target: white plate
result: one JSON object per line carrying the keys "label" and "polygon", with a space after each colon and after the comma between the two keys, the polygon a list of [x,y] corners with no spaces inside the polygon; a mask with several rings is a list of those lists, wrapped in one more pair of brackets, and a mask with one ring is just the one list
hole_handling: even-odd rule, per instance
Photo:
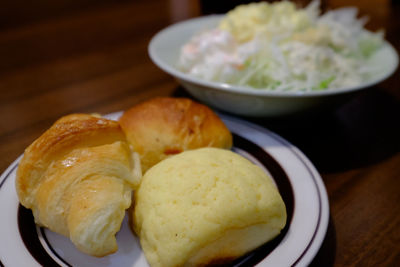
{"label": "white plate", "polygon": [[[287,207],[288,219],[287,225],[280,235],[275,239],[259,249],[249,254],[235,262],[235,266],[245,265],[270,266],[305,266],[309,264],[319,249],[326,232],[329,216],[329,208],[328,199],[322,179],[310,161],[295,147],[277,135],[263,128],[235,118],[225,116],[221,117],[234,135],[234,150],[266,169],[270,173],[279,189]],[[15,188],[15,177],[20,157],[10,165],[0,178],[0,211],[1,215],[0,226],[0,263],[7,267],[22,266],[115,266],[148,266],[137,239],[130,230],[125,219],[120,231],[117,235],[119,249],[117,253],[101,258],[97,258],[86,255],[78,251],[67,238],[54,233],[48,230],[35,226],[31,212],[23,208],[19,204]],[[121,113],[108,114],[109,118],[116,119]]]}
{"label": "white plate", "polygon": [[371,78],[358,86],[308,92],[282,92],[276,91],[255,89],[247,87],[231,85],[222,83],[207,81],[182,72],[177,68],[177,64],[180,53],[181,47],[190,40],[193,35],[206,29],[210,29],[217,26],[223,15],[211,15],[191,19],[171,25],[162,30],[153,37],[149,45],[148,49],[150,57],[157,66],[177,79],[190,94],[213,107],[227,111],[231,113],[249,116],[277,116],[295,114],[299,112],[306,111],[318,107],[324,107],[328,105],[334,105],[347,100],[349,95],[358,92],[363,89],[368,88],[384,80],[391,76],[397,68],[399,60],[397,52],[392,45],[385,41],[381,49],[374,54],[367,64],[372,68],[380,69],[380,71],[373,74]]}

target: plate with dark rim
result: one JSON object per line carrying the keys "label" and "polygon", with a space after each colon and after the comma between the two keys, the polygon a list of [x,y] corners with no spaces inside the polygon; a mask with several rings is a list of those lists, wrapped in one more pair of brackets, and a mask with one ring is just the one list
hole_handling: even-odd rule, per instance
{"label": "plate with dark rim", "polygon": [[[300,150],[276,134],[266,129],[248,122],[232,117],[221,115],[222,119],[234,135],[234,146],[232,150],[242,155],[268,172],[273,179],[286,205],[287,211],[287,224],[280,234],[273,240],[233,262],[230,266],[307,266],[312,260],[318,251],[325,237],[329,219],[329,202],[324,184],[319,174],[314,166]],[[35,225],[31,211],[24,208],[19,203],[15,188],[15,175],[21,156],[7,168],[0,178],[0,210],[2,217],[0,224],[1,243],[0,248],[0,266],[139,266],[148,266],[139,244],[138,238],[132,233],[125,218],[120,230],[117,234],[118,250],[115,254],[100,258],[92,257],[78,251],[67,238]],[[122,113],[118,112],[104,116],[111,119],[117,119]]]}

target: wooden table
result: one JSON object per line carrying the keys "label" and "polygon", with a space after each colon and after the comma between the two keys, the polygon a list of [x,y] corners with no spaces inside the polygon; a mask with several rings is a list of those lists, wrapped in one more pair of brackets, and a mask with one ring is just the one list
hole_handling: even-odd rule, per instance
{"label": "wooden table", "polygon": [[[4,171],[24,150],[27,146],[61,116],[72,112],[91,112],[108,113],[126,109],[139,102],[152,97],[169,95],[186,96],[185,91],[169,76],[157,68],[150,60],[147,54],[147,44],[154,34],[172,22],[200,14],[203,6],[182,0],[160,1],[107,1],[103,0],[59,1],[2,1],[0,5],[0,152],[0,171]],[[400,266],[400,111],[400,82],[398,73],[386,81],[362,93],[335,109],[315,116],[291,120],[247,119],[271,129],[298,147],[309,157],[321,174],[326,185],[330,202],[330,222],[325,241],[311,266]],[[373,3],[366,1],[353,1],[349,3],[359,5],[362,14],[370,15],[370,22],[367,26],[371,29],[385,28],[387,39],[400,51],[400,6],[394,2],[380,0]],[[338,7],[349,1],[323,1],[325,8]]]}

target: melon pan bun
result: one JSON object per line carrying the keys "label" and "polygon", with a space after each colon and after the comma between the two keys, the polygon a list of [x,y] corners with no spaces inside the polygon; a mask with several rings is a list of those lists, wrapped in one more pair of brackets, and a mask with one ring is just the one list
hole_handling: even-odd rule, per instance
{"label": "melon pan bun", "polygon": [[141,245],[148,261],[152,267],[161,266],[201,266],[213,263],[223,263],[241,256],[267,242],[277,236],[286,223],[286,210],[285,205],[274,183],[262,169],[241,156],[229,150],[214,148],[202,148],[194,150],[187,151],[169,158],[152,167],[145,175],[135,197],[135,203],[132,226],[140,238]]}

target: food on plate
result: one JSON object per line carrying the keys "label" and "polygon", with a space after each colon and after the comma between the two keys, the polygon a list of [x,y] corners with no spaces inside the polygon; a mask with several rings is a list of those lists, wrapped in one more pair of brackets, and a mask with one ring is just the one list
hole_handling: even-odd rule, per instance
{"label": "food on plate", "polygon": [[206,80],[259,89],[283,92],[288,91],[298,91],[305,92],[358,86],[369,81],[377,73],[382,70],[368,64],[383,45],[383,32],[372,33],[364,28],[366,18],[357,18],[357,8],[342,8],[321,14],[319,8],[319,1],[314,1],[304,8],[298,8],[293,2],[285,1],[272,3],[264,2],[241,5],[227,13],[215,28],[205,30],[196,34],[189,42],[182,47],[178,64],[178,68],[184,72],[199,78]]}
{"label": "food on plate", "polygon": [[229,149],[232,145],[232,135],[222,121],[211,109],[206,106],[186,98],[158,97],[149,100],[139,104],[126,111],[119,120],[122,128],[126,134],[128,140],[140,157],[143,172],[147,171],[151,166],[168,157],[183,151],[203,147],[216,147]]}
{"label": "food on plate", "polygon": [[184,152],[164,160],[154,166],[144,174],[141,184],[135,196],[135,203],[132,226],[139,237],[142,248],[148,261],[152,267],[161,266],[202,266],[215,263],[225,263],[237,258],[267,242],[277,236],[286,224],[286,210],[285,205],[272,179],[259,167],[238,154],[228,150],[216,148],[201,148]]}
{"label": "food on plate", "polygon": [[132,190],[139,186],[141,175],[139,157],[132,152],[120,127],[118,122],[95,116],[84,114],[73,114],[61,118],[27,148],[17,170],[16,185],[17,194],[22,205],[27,208],[32,210],[36,223],[62,235],[69,237],[76,247],[83,252],[95,256],[102,256],[115,252],[117,248],[115,234],[120,228],[126,209],[130,207]]}

